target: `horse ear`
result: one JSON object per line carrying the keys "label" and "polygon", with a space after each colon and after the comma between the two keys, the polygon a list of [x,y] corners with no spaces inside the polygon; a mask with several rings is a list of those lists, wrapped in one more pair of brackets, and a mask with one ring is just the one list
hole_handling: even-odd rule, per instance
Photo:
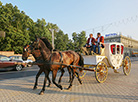
{"label": "horse ear", "polygon": [[35,41],[39,42],[38,39],[38,35],[35,35]]}
{"label": "horse ear", "polygon": [[37,38],[37,42],[38,44],[40,39],[38,38]]}

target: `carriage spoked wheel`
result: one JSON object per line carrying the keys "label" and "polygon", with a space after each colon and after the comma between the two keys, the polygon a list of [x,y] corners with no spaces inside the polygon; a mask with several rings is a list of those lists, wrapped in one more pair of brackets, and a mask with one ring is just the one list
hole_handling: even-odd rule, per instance
{"label": "carriage spoked wheel", "polygon": [[131,70],[131,61],[129,56],[127,56],[125,57],[123,63],[124,61],[123,66],[123,71],[125,75],[129,75],[129,74]]}
{"label": "carriage spoked wheel", "polygon": [[[79,78],[81,79],[85,76],[87,71],[85,70],[79,70],[78,68],[77,72],[79,73]],[[84,67],[90,67],[88,65],[84,65]],[[76,76],[77,78],[77,75]]]}
{"label": "carriage spoked wheel", "polygon": [[95,69],[95,75],[96,79],[99,83],[103,83],[107,78],[108,73],[108,69],[106,63],[102,61],[98,63]]}

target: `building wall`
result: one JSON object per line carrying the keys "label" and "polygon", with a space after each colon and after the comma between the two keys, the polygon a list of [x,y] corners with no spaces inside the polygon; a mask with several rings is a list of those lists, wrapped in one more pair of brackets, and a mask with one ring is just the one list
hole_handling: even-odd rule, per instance
{"label": "building wall", "polygon": [[[10,56],[22,56],[22,54],[14,54],[14,51],[0,51],[0,55],[4,55],[9,57]],[[35,59],[34,58],[31,54],[30,57],[27,58],[33,60],[31,61],[35,61]]]}
{"label": "building wall", "polygon": [[0,51],[0,55],[10,56],[14,55],[14,51]]}
{"label": "building wall", "polygon": [[[122,35],[116,35],[118,36],[106,37],[105,38],[105,43],[110,42],[119,42],[123,43],[125,48],[124,47],[124,52],[125,56],[128,55],[129,56],[133,56],[133,52],[138,52],[138,41],[128,37],[126,37]],[[137,54],[136,56],[138,56]]]}
{"label": "building wall", "polygon": [[131,38],[126,37],[124,36],[120,36],[121,40],[121,41],[125,46],[126,47],[137,49],[138,49],[138,41]]}
{"label": "building wall", "polygon": [[105,38],[105,43],[110,42],[121,42],[120,36],[111,36],[113,37],[109,37]]}

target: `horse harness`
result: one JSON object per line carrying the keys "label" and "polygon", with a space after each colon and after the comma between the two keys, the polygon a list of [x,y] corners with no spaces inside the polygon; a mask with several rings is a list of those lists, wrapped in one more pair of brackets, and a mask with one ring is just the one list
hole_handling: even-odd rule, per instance
{"label": "horse harness", "polygon": [[[51,61],[53,54],[53,53],[48,56],[50,57],[49,61],[43,60],[45,61],[42,61],[44,63],[48,65],[52,64],[56,65],[60,65],[60,67],[58,68],[62,69],[63,61],[63,57],[62,52],[59,51],[58,53],[59,53],[61,57],[59,62],[53,62]],[[41,63],[41,59],[42,57],[44,59],[43,55],[44,56],[42,52],[40,50],[41,56],[37,57],[37,61],[39,61],[39,59]]]}
{"label": "horse harness", "polygon": [[[60,64],[60,69],[62,69],[63,59],[63,57],[62,52],[59,51],[60,56],[61,56],[59,64]],[[49,64],[57,64],[57,62],[52,62],[51,60],[53,52],[50,57]]]}

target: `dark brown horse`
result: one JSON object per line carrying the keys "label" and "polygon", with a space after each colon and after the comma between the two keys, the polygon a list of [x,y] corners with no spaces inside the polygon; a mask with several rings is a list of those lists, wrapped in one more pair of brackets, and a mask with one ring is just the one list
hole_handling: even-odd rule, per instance
{"label": "dark brown horse", "polygon": [[[45,61],[43,59],[43,58],[41,54],[40,50],[37,49],[33,51],[31,50],[31,46],[30,45],[26,45],[23,49],[23,53],[22,58],[23,60],[27,60],[27,56],[28,58],[29,54],[32,54],[36,61],[37,62],[39,63],[40,61],[40,63]],[[37,89],[38,81],[38,79],[42,72],[46,73],[45,72],[44,69],[45,71],[45,65],[38,65],[40,69],[39,70],[36,76],[35,83],[33,89]],[[63,76],[65,72],[63,68],[59,71],[61,71],[61,75],[58,82],[60,85],[62,77]],[[67,67],[69,74],[69,79],[70,77],[69,81],[70,83],[71,79],[71,71],[69,67]],[[47,87],[50,87],[51,83],[50,78],[49,80],[49,76],[48,79],[49,83]],[[48,45],[49,49],[51,49],[51,53],[52,51],[52,46]],[[44,39],[42,38],[41,38],[42,40]]]}
{"label": "dark brown horse", "polygon": [[[46,81],[48,77],[50,71],[52,71],[52,80],[54,84],[62,90],[62,86],[56,83],[55,80],[57,73],[58,70],[66,67],[65,65],[61,65],[63,66],[56,64],[58,65],[54,64],[50,64],[53,62],[61,62],[61,54],[58,52],[51,53],[50,49],[46,46],[47,44],[46,45],[47,41],[46,40],[48,39],[45,39],[45,41],[40,39],[41,38],[37,38],[36,41],[33,42],[31,51],[34,52],[39,49],[41,53],[41,55],[43,58],[45,62],[45,71],[44,69],[45,74],[45,78],[42,90],[41,90],[40,94],[43,94],[45,90],[45,87]],[[73,51],[65,51],[63,52],[62,53],[63,63],[69,65],[74,65],[78,66],[78,65],[82,66],[84,65],[83,63],[83,59],[81,55]],[[78,77],[77,77],[80,83],[81,84],[82,84],[78,74],[76,71],[76,68],[72,68],[72,76],[69,87],[67,88],[70,89],[72,85],[72,84],[75,74],[76,73]],[[25,55],[24,56],[25,58]]]}
{"label": "dark brown horse", "polygon": [[[32,54],[36,61],[36,62],[40,62],[44,60],[43,59],[40,55],[40,50],[35,50],[35,52],[31,52],[30,48],[29,50],[30,45],[26,45],[23,49],[23,52],[22,59],[25,60],[27,59],[23,56],[29,56],[30,52]],[[35,83],[33,88],[34,90],[37,89],[38,81],[38,79],[41,73],[44,72],[45,73],[44,69],[44,65],[38,65],[39,69],[40,68],[36,76],[36,78]],[[48,76],[48,80],[49,82],[48,87],[50,87],[51,83],[50,79],[49,78]]]}

